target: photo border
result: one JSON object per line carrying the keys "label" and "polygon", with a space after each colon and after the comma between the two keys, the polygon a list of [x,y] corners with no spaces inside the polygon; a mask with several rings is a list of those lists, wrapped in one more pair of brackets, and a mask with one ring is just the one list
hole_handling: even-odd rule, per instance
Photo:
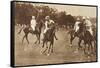
{"label": "photo border", "polygon": [[[91,63],[98,62],[98,6],[96,5],[88,5],[78,4],[74,4],[60,3],[55,3],[47,2],[43,2],[29,1],[12,1],[10,2],[11,12],[11,21],[10,25],[11,23],[10,31],[11,35],[10,33],[11,40],[10,38],[10,48],[11,46],[10,51],[10,66],[13,67],[24,67],[37,66],[43,66],[52,65],[56,65],[69,64],[76,64],[87,63]],[[15,42],[15,35],[14,37],[15,33],[14,30],[15,32],[15,26],[14,28],[15,23],[14,18],[15,20],[14,13],[15,10],[14,9],[15,4],[14,6],[14,2],[20,2],[31,3],[35,3],[39,4],[37,3],[48,4],[53,4],[57,5],[55,4],[60,5],[65,5],[78,6],[92,7],[96,7],[96,39],[97,37],[96,42],[96,61],[82,62],[76,62],[62,63],[49,64],[45,64],[33,65],[35,64],[31,65],[17,66],[15,64],[15,45],[14,40]]]}

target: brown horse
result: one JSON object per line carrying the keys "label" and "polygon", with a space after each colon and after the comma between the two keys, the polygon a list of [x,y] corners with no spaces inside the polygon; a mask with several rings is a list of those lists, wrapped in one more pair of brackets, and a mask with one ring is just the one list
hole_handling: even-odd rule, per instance
{"label": "brown horse", "polygon": [[[42,46],[43,48],[46,43],[46,49],[42,52],[45,53],[48,49],[48,54],[46,55],[49,55],[52,51],[53,54],[53,50],[54,38],[57,40],[57,38],[55,34],[55,26],[56,25],[52,24],[51,28],[47,30],[47,31],[44,36],[43,42],[43,46]],[[50,45],[47,45],[48,42],[50,42]],[[51,49],[51,52],[50,51]]]}
{"label": "brown horse", "polygon": [[78,45],[78,49],[82,48],[81,43],[83,39],[84,42],[84,53],[87,54],[86,51],[86,45],[88,45],[88,51],[90,51],[90,47],[92,51],[93,49],[92,42],[94,42],[95,41],[94,36],[95,38],[94,34],[93,37],[88,30],[87,32],[85,25],[84,27],[84,24],[82,28],[81,26],[76,34],[74,29],[72,29],[67,33],[69,33],[71,38],[70,39],[70,43],[72,46],[72,43],[76,36],[77,37],[79,38]]}
{"label": "brown horse", "polygon": [[[38,23],[37,22],[36,29],[35,31],[33,31],[32,28],[28,25],[27,24],[25,28],[23,28],[24,35],[25,34],[22,39],[22,44],[24,40],[26,37],[26,39],[29,45],[28,35],[29,33],[34,34],[36,35],[37,39],[35,42],[36,43],[40,43],[40,37],[42,26],[42,22]],[[18,34],[20,34],[21,30],[20,30]]]}

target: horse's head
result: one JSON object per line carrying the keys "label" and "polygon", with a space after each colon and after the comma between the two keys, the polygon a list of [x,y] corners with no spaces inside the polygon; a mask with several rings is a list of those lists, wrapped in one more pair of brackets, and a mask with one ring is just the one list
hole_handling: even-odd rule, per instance
{"label": "horse's head", "polygon": [[53,23],[51,24],[50,24],[49,28],[46,33],[49,34],[54,34],[55,32],[55,24]]}
{"label": "horse's head", "polygon": [[51,23],[50,26],[51,29],[55,29],[56,26],[55,23]]}

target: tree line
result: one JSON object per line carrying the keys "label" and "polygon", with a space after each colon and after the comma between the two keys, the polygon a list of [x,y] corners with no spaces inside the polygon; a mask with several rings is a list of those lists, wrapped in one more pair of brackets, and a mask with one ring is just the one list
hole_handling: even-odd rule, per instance
{"label": "tree line", "polygon": [[[50,8],[49,6],[41,5],[34,5],[30,3],[25,4],[27,3],[16,3],[14,7],[15,9],[15,20],[16,24],[21,24],[19,25],[26,24],[30,24],[30,21],[32,17],[33,16],[37,17],[39,13],[40,17],[38,19],[40,18],[41,19],[44,21],[45,21],[45,16],[51,16],[49,17],[57,23],[57,24],[61,26],[61,25],[72,26],[74,25],[76,20],[76,16],[72,16],[71,14],[67,15],[66,16],[67,12],[65,11],[58,12],[58,10],[56,9]],[[78,17],[83,18],[81,16]],[[42,12],[37,11],[39,10]],[[94,21],[93,18],[92,20]]]}

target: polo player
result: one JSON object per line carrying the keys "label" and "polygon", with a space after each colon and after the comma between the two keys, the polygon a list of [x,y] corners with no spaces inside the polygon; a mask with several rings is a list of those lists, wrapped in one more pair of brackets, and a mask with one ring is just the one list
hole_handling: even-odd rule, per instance
{"label": "polo player", "polygon": [[54,21],[49,18],[51,17],[47,16],[45,18],[46,22],[45,20],[45,28],[43,33],[45,34],[50,27],[51,24],[54,24]]}
{"label": "polo player", "polygon": [[82,20],[80,24],[79,22],[79,30],[78,31],[79,33],[84,32],[85,24],[85,17],[82,17]]}
{"label": "polo player", "polygon": [[75,32],[76,34],[79,29],[79,25],[81,22],[80,23],[80,18],[77,18],[77,19],[74,26],[74,27]]}
{"label": "polo player", "polygon": [[33,31],[35,31],[36,25],[37,24],[36,21],[35,16],[32,16],[31,23],[31,27]]}
{"label": "polo player", "polygon": [[89,31],[91,35],[93,35],[92,26],[92,24],[89,17],[88,16],[85,20],[85,22],[86,30]]}
{"label": "polo player", "polygon": [[[55,22],[52,20],[51,20],[49,16],[46,16],[45,19],[46,20],[45,23],[45,28],[43,32],[43,37],[42,37],[44,40],[44,37],[47,31],[51,28],[53,27],[50,25],[54,25]],[[54,36],[57,41],[58,39],[54,33]]]}

